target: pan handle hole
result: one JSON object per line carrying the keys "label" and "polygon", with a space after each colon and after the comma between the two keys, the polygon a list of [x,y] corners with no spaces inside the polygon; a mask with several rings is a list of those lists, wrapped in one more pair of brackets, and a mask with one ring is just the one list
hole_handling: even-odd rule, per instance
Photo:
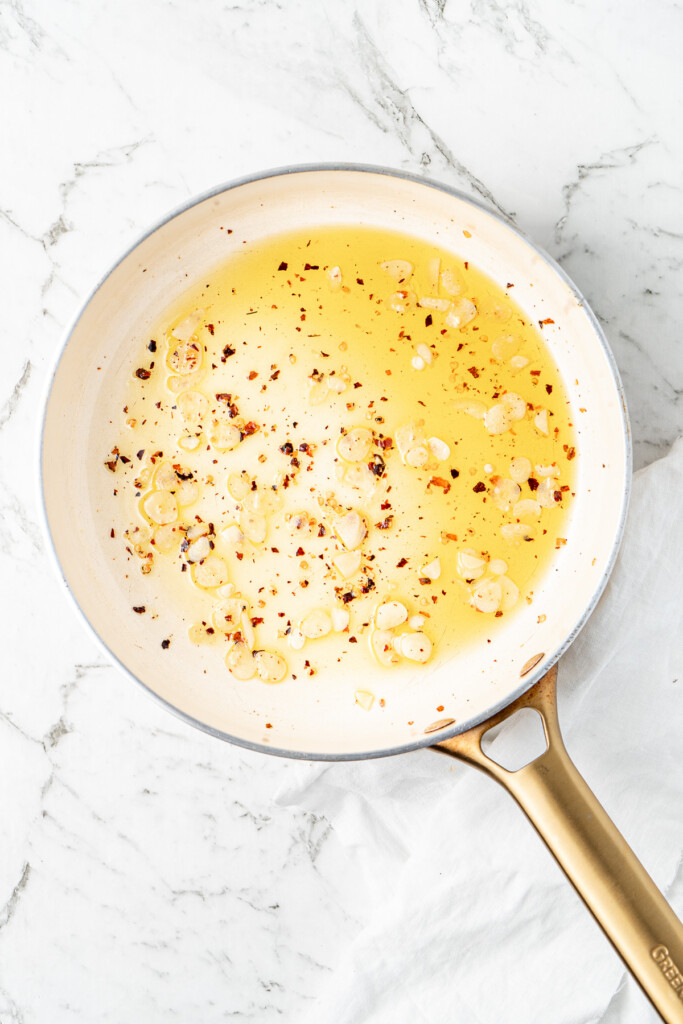
{"label": "pan handle hole", "polygon": [[481,740],[481,749],[488,758],[508,771],[514,772],[531,763],[539,757],[548,749],[548,745],[541,716],[535,709],[525,708],[516,712],[505,721],[493,727],[484,734]]}

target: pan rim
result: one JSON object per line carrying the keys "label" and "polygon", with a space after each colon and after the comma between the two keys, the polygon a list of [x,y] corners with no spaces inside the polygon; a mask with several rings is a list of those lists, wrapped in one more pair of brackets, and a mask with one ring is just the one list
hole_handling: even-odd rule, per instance
{"label": "pan rim", "polygon": [[[136,238],[95,282],[66,328],[46,380],[38,426],[38,512],[49,559],[78,616],[101,650],[127,676],[136,683],[157,703],[188,725],[216,738],[242,748],[292,760],[328,762],[356,761],[395,756],[431,746],[458,735],[482,723],[512,703],[533,686],[562,656],[588,621],[600,598],[612,573],[623,538],[631,491],[633,456],[631,429],[623,385],[614,356],[599,321],[584,296],[559,264],[541,247],[508,219],[485,203],[468,195],[456,188],[420,175],[379,165],[358,163],[316,162],[282,166],[233,179],[194,195],[154,223]],[[72,591],[56,550],[49,523],[43,473],[44,447],[47,416],[55,378],[74,331],[95,295],[119,266],[150,236],[180,215],[209,199],[245,185],[275,177],[311,172],[345,172],[375,174],[401,179],[440,191],[482,211],[496,220],[532,248],[563,282],[583,309],[605,356],[619,399],[624,455],[625,480],[619,518],[604,572],[583,611],[563,641],[547,660],[542,661],[542,667],[529,673],[512,692],[478,715],[418,739],[389,748],[361,752],[339,753],[297,751],[256,742],[232,735],[192,716],[161,696],[124,664],[100,636]]]}

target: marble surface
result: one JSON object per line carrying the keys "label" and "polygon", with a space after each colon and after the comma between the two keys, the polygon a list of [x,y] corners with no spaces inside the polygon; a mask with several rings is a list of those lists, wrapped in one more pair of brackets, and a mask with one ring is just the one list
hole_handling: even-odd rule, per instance
{"label": "marble surface", "polygon": [[51,576],[38,523],[35,446],[38,410],[62,332],[82,298],[116,255],[167,210],[215,183],[268,167],[306,161],[354,161],[383,164],[430,175],[489,202],[549,250],[580,286],[604,325],[626,384],[638,467],[663,455],[682,426],[683,216],[680,43],[683,12],[675,0],[576,2],[529,0],[375,0],[369,3],[144,0],[103,5],[75,0],[1,0],[0,5],[0,256],[4,296],[0,390],[0,565],[4,654],[0,706],[0,1024],[143,1021],[300,1021],[310,1012],[348,946],[367,923],[368,905],[345,869],[347,852],[331,817],[275,802],[293,766],[223,745],[165,715],[117,672],[82,629]]}

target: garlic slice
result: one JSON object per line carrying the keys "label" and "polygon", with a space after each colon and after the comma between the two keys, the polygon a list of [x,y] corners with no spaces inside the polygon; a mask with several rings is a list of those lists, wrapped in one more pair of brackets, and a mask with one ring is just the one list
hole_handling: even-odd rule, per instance
{"label": "garlic slice", "polygon": [[246,681],[252,678],[256,675],[257,667],[253,654],[243,642],[239,641],[233,644],[227,654],[225,660],[226,666],[234,677],[241,681]]}
{"label": "garlic slice", "polygon": [[344,515],[336,518],[333,522],[333,528],[336,535],[347,550],[353,550],[357,548],[361,545],[367,534],[367,527],[363,518],[355,510],[351,510]]}
{"label": "garlic slice", "polygon": [[371,431],[363,427],[357,427],[352,429],[340,437],[337,443],[337,450],[339,455],[348,462],[361,462],[367,458],[371,450],[373,437]]}
{"label": "garlic slice", "polygon": [[301,622],[300,628],[305,638],[312,640],[324,637],[332,631],[332,622],[329,614],[324,609],[315,609],[307,614]]}
{"label": "garlic slice", "polygon": [[361,553],[358,549],[353,551],[346,551],[336,555],[333,561],[333,565],[343,579],[348,579],[356,575],[360,570],[362,558]]}
{"label": "garlic slice", "polygon": [[261,650],[254,653],[254,659],[258,676],[262,681],[271,684],[279,683],[283,680],[287,672],[287,664],[283,658],[277,654],[272,652]]}
{"label": "garlic slice", "polygon": [[457,328],[462,328],[471,322],[477,316],[477,309],[474,303],[470,300],[466,298],[461,298],[451,303],[450,309],[445,317],[445,323],[448,327]]}
{"label": "garlic slice", "polygon": [[431,656],[432,650],[432,644],[429,638],[423,632],[416,632],[412,633],[404,633],[398,638],[399,642],[400,652],[403,656],[409,660],[420,663],[426,663]]}
{"label": "garlic slice", "polygon": [[380,266],[382,270],[399,283],[403,283],[409,279],[412,275],[414,270],[413,264],[406,260],[396,259],[383,262]]}
{"label": "garlic slice", "polygon": [[213,589],[227,583],[229,578],[226,562],[219,556],[211,553],[201,562],[195,563],[192,567],[192,577],[195,583],[200,587],[204,589]]}
{"label": "garlic slice", "polygon": [[408,612],[405,606],[399,601],[390,601],[379,605],[375,612],[375,623],[378,629],[384,631],[393,629],[405,622],[408,617]]}
{"label": "garlic slice", "polygon": [[145,514],[152,522],[158,525],[164,525],[172,523],[176,521],[178,517],[177,503],[175,497],[168,490],[151,491],[143,500],[142,507]]}

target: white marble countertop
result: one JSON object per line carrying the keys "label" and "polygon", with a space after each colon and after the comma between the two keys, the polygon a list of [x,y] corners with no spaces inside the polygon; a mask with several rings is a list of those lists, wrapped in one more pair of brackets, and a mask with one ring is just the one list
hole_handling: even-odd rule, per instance
{"label": "white marble countertop", "polygon": [[0,487],[3,659],[0,716],[0,1023],[190,1022],[302,1020],[365,920],[366,908],[344,872],[345,850],[329,819],[273,802],[291,764],[229,747],[188,728],[160,710],[113,668],[75,618],[50,573],[36,512],[35,439],[41,396],[62,332],[78,304],[107,266],[147,225],[200,190],[259,169],[310,161],[364,161],[427,174],[487,201],[548,249],[578,283],[604,325],[626,385],[638,467],[661,456],[681,429],[683,216],[680,47],[683,13],[674,0],[584,3],[559,0],[378,0],[368,3],[143,0],[101,5],[77,0],[9,0],[0,4],[1,137],[0,224],[4,317],[0,387]]}

